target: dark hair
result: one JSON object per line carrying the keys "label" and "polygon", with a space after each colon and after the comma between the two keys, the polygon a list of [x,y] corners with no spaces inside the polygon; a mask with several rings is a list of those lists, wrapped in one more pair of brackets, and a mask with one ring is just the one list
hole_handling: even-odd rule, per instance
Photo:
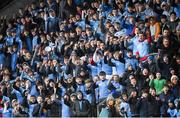
{"label": "dark hair", "polygon": [[98,74],[101,76],[103,76],[107,74],[103,71],[102,71]]}

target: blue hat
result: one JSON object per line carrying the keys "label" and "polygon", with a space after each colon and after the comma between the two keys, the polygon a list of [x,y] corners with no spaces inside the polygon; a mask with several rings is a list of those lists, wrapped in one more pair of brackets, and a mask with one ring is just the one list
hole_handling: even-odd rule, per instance
{"label": "blue hat", "polygon": [[153,60],[153,56],[149,56],[148,58],[149,60]]}

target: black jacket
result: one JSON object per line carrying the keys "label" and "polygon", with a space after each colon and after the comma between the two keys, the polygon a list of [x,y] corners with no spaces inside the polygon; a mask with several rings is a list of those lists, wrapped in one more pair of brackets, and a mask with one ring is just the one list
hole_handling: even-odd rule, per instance
{"label": "black jacket", "polygon": [[32,113],[33,117],[41,117],[41,115],[43,111],[42,112],[43,108],[42,110],[43,106],[44,105],[38,104],[34,107],[34,108]]}
{"label": "black jacket", "polygon": [[155,62],[157,63],[158,71],[160,71],[162,75],[166,78],[166,80],[170,79],[171,75],[170,72],[170,68],[172,68],[172,65],[169,60],[169,63],[161,62],[159,59]]}
{"label": "black jacket", "polygon": [[149,116],[154,117],[160,117],[160,111],[161,101],[156,99],[156,97],[152,96],[150,96],[149,99],[150,104],[149,107]]}
{"label": "black jacket", "polygon": [[149,111],[148,113],[149,109],[149,103],[148,98],[140,98],[137,103],[137,106],[140,118],[141,117],[148,117],[149,115]]}
{"label": "black jacket", "polygon": [[138,112],[137,105],[136,105],[138,101],[138,98],[136,97],[129,97],[128,102],[130,106],[132,116],[137,117],[139,115]]}
{"label": "black jacket", "polygon": [[82,102],[82,109],[80,109],[80,101],[78,100],[73,103],[72,109],[72,113],[73,117],[89,117],[90,115],[91,109],[90,102],[89,104],[88,100],[83,99],[81,100]]}

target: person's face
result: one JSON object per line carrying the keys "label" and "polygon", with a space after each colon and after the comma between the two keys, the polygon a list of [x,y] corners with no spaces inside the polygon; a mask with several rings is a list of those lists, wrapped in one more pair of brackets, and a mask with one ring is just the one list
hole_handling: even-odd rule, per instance
{"label": "person's face", "polygon": [[165,18],[161,18],[161,22],[164,23],[166,22],[166,19]]}
{"label": "person's face", "polygon": [[31,59],[31,54],[30,53],[26,53],[26,57],[27,59]]}
{"label": "person's face", "polygon": [[51,103],[56,100],[56,96],[54,95],[52,95],[51,98]]}
{"label": "person's face", "polygon": [[99,76],[100,80],[105,80],[106,76],[105,75],[101,75]]}
{"label": "person's face", "polygon": [[20,87],[20,82],[18,82],[20,81],[16,82],[16,87]]}
{"label": "person's face", "polygon": [[124,4],[120,3],[117,3],[118,8],[120,9],[124,9]]}
{"label": "person's face", "polygon": [[148,94],[149,93],[144,93],[141,95],[145,98],[147,98]]}
{"label": "person's face", "polygon": [[129,65],[128,68],[129,71],[132,71],[133,69],[131,65]]}
{"label": "person's face", "polygon": [[52,3],[52,0],[47,0],[47,3],[50,4]]}
{"label": "person's face", "polygon": [[12,32],[12,36],[15,37],[16,36],[16,32]]}
{"label": "person's face", "polygon": [[92,86],[90,85],[93,83],[89,82],[84,85],[88,88]]}
{"label": "person's face", "polygon": [[162,1],[158,0],[155,0],[156,3],[160,3]]}
{"label": "person's face", "polygon": [[64,64],[68,64],[69,60],[68,59],[64,59]]}
{"label": "person's face", "polygon": [[29,17],[25,17],[25,21],[28,22],[30,22],[30,18]]}
{"label": "person's face", "polygon": [[130,59],[133,55],[133,53],[132,52],[128,52],[128,57],[130,57]]}
{"label": "person's face", "polygon": [[177,86],[178,80],[175,76],[172,80],[172,82],[175,86],[176,84]]}
{"label": "person's face", "polygon": [[116,45],[118,44],[118,39],[117,38],[113,38],[113,44]]}
{"label": "person's face", "polygon": [[164,48],[165,46],[166,48],[169,47],[170,43],[169,40],[165,39],[163,41]]}
{"label": "person's face", "polygon": [[94,7],[98,8],[99,7],[99,3],[98,2],[94,2]]}
{"label": "person's face", "polygon": [[49,79],[47,77],[45,80],[45,84],[48,85],[49,83]]}
{"label": "person's face", "polygon": [[51,104],[51,99],[48,98],[47,100],[47,104]]}
{"label": "person's face", "polygon": [[128,12],[132,13],[133,12],[133,8],[132,7],[128,7]]}
{"label": "person's face", "polygon": [[72,96],[70,97],[72,102],[76,101],[76,96]]}
{"label": "person's face", "polygon": [[22,11],[24,10],[20,9],[17,11],[21,14],[24,12]]}
{"label": "person's face", "polygon": [[107,30],[108,29],[109,29],[111,25],[110,21],[109,23],[108,21],[105,26]]}
{"label": "person's face", "polygon": [[132,24],[134,24],[134,18],[132,17],[129,18],[129,23]]}
{"label": "person's face", "polygon": [[100,45],[100,49],[103,50],[105,49],[105,47],[104,43],[101,43]]}
{"label": "person's face", "polygon": [[40,7],[44,7],[45,3],[44,5],[44,2],[40,2]]}
{"label": "person's face", "polygon": [[64,97],[64,100],[69,100],[69,96],[68,95],[64,95],[63,99]]}
{"label": "person's face", "polygon": [[144,6],[142,5],[138,5],[138,8],[139,12],[142,12],[144,8]]}
{"label": "person's face", "polygon": [[132,91],[131,93],[132,97],[136,97],[137,96],[137,92],[136,91]]}
{"label": "person's face", "polygon": [[81,64],[80,61],[81,63],[80,59],[77,59],[75,62],[76,65],[81,65]]}
{"label": "person's face", "polygon": [[113,106],[114,104],[114,100],[110,99],[108,102],[109,107],[110,106]]}
{"label": "person's face", "polygon": [[139,32],[139,28],[135,28],[135,34],[136,36]]}
{"label": "person's face", "polygon": [[110,33],[114,33],[115,31],[114,27],[110,27],[109,29]]}
{"label": "person's face", "polygon": [[87,36],[91,36],[92,35],[92,31],[90,30],[86,30],[86,32]]}
{"label": "person's face", "polygon": [[154,18],[151,18],[150,21],[151,24],[154,24],[155,22]]}
{"label": "person's face", "polygon": [[36,34],[36,32],[34,31],[32,31],[32,35],[35,36]]}
{"label": "person's face", "polygon": [[90,48],[90,44],[88,43],[86,43],[85,48],[88,48],[86,49]]}
{"label": "person's face", "polygon": [[161,74],[160,73],[156,73],[156,78],[159,79],[161,78]]}
{"label": "person's face", "polygon": [[78,36],[79,35],[82,33],[82,29],[80,28],[76,28],[76,32]]}
{"label": "person's face", "polygon": [[168,105],[171,109],[174,105],[172,104],[174,103],[169,102]]}
{"label": "person's face", "polygon": [[163,89],[163,92],[167,94],[169,90],[169,88],[165,86]]}
{"label": "person's face", "polygon": [[50,16],[55,17],[55,12],[53,10],[51,13],[50,11]]}
{"label": "person's face", "polygon": [[37,5],[33,4],[31,5],[32,9],[35,9],[37,7],[35,6]]}
{"label": "person's face", "polygon": [[78,93],[77,96],[78,99],[81,100],[82,100],[82,96],[83,98],[82,93]]}
{"label": "person's face", "polygon": [[0,40],[4,37],[2,36],[4,35],[0,34]]}
{"label": "person's face", "polygon": [[126,101],[127,101],[128,98],[127,95],[123,95],[123,100]]}
{"label": "person's face", "polygon": [[43,101],[42,97],[40,96],[37,97],[37,102],[40,103],[44,102]]}
{"label": "person's face", "polygon": [[144,37],[145,39],[144,35],[145,34],[139,34],[139,41],[144,41]]}
{"label": "person's face", "polygon": [[177,58],[176,60],[177,64],[180,64],[180,58]]}
{"label": "person's face", "polygon": [[117,30],[117,32],[120,28],[120,24],[119,23],[115,23],[114,26],[115,30]]}
{"label": "person's face", "polygon": [[151,94],[152,96],[156,96],[156,90],[152,89],[151,92]]}
{"label": "person's face", "polygon": [[116,53],[113,55],[115,59],[119,59],[119,55],[120,57],[119,53]]}
{"label": "person's face", "polygon": [[137,80],[134,78],[130,80],[132,85],[136,85],[137,84]]}
{"label": "person's face", "polygon": [[147,76],[148,74],[148,70],[146,69],[143,70],[143,75]]}
{"label": "person's face", "polygon": [[18,103],[19,102],[16,101],[12,102],[12,107],[15,107]]}
{"label": "person's face", "polygon": [[84,71],[81,71],[80,74],[80,76],[84,77],[86,74]]}
{"label": "person's face", "polygon": [[168,62],[169,60],[167,56],[164,56],[163,59],[164,62]]}
{"label": "person's face", "polygon": [[17,51],[17,47],[13,46],[13,50],[12,48],[13,52],[15,52]]}
{"label": "person's face", "polygon": [[97,20],[98,19],[98,15],[96,14],[94,14],[93,17],[94,20]]}
{"label": "person's face", "polygon": [[[11,87],[10,83],[8,82],[7,81],[6,86],[9,90]],[[1,89],[3,88],[2,86]]]}
{"label": "person's face", "polygon": [[80,45],[76,43],[75,45],[74,43],[74,50],[77,50],[79,46]]}
{"label": "person's face", "polygon": [[52,62],[54,66],[55,65],[57,64],[57,60],[53,60]]}
{"label": "person's face", "polygon": [[11,34],[8,30],[8,32],[6,32],[7,36],[11,36]]}
{"label": "person's face", "polygon": [[40,18],[44,18],[44,12],[41,12],[40,14]]}
{"label": "person's face", "polygon": [[10,76],[6,74],[3,76],[3,80],[6,82],[8,82],[10,80]]}
{"label": "person's face", "polygon": [[114,16],[117,16],[117,10],[113,10],[112,13]]}
{"label": "person's face", "polygon": [[54,82],[50,82],[49,86],[50,84],[50,87],[55,87],[55,83]]}
{"label": "person's face", "polygon": [[25,83],[26,87],[30,87],[31,85],[31,83],[28,79]]}
{"label": "person's face", "polygon": [[114,81],[118,81],[119,79],[120,78],[116,75],[114,76],[113,77]]}
{"label": "person's face", "polygon": [[80,15],[76,15],[76,20],[79,21],[80,21],[81,18]]}
{"label": "person's face", "polygon": [[30,97],[30,101],[33,103],[37,102],[36,101],[36,98],[34,97]]}
{"label": "person's face", "polygon": [[41,90],[43,89],[43,86],[42,85],[38,85],[38,89]]}
{"label": "person's face", "polygon": [[69,83],[70,83],[74,80],[72,78],[68,78],[67,81]]}
{"label": "person's face", "polygon": [[76,78],[76,82],[79,84],[83,83],[82,82],[82,79],[80,78]]}
{"label": "person's face", "polygon": [[173,75],[175,75],[175,70],[171,70],[170,73]]}
{"label": "person's face", "polygon": [[171,14],[170,18],[173,22],[176,18],[175,14]]}

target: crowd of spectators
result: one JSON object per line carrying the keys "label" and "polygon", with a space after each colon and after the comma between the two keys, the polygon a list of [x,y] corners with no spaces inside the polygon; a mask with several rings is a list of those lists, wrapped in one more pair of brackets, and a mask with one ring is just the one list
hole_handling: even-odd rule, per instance
{"label": "crowd of spectators", "polygon": [[179,0],[43,0],[36,1],[22,8],[17,9],[18,13],[13,15],[12,19],[6,19],[5,15],[0,17],[0,117],[160,117],[180,117],[180,86],[179,82],[180,72],[180,24],[179,20],[180,16],[180,4]]}

